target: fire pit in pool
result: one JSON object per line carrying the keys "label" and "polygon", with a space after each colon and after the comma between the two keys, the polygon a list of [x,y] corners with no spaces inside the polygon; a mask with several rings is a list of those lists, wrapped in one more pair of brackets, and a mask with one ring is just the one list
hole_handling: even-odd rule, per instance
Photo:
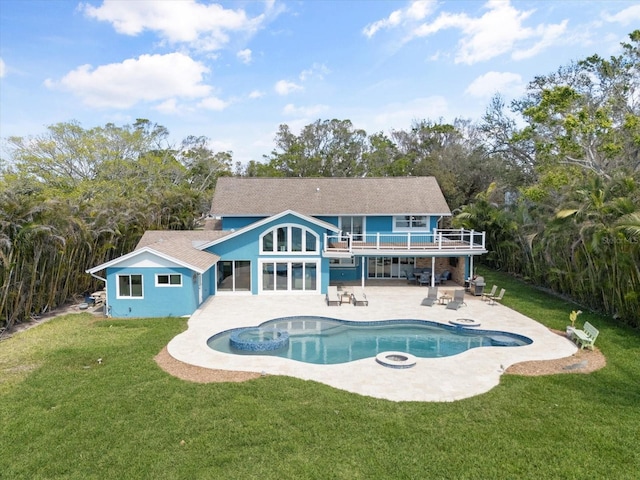
{"label": "fire pit in pool", "polygon": [[382,365],[391,368],[401,369],[413,367],[416,363],[416,357],[410,354],[403,352],[399,352],[392,351],[388,352],[384,352],[380,353],[376,356],[376,361]]}
{"label": "fire pit in pool", "polygon": [[272,351],[287,347],[289,344],[289,332],[273,328],[265,329],[253,327],[240,329],[232,333],[229,338],[229,343],[231,347],[237,350],[257,352],[264,351]]}

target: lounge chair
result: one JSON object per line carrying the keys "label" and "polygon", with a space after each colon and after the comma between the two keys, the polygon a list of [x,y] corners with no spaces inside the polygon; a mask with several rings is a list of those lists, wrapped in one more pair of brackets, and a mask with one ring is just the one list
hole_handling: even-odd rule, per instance
{"label": "lounge chair", "polygon": [[429,287],[428,296],[423,299],[421,303],[421,305],[426,306],[433,306],[433,304],[437,301],[438,297],[438,287]]}
{"label": "lounge chair", "polygon": [[491,291],[488,293],[483,293],[481,297],[482,300],[484,301],[488,301],[490,298],[491,297],[495,295],[497,291],[497,285],[493,285]]}
{"label": "lounge chair", "polygon": [[366,295],[361,287],[354,287],[354,290],[351,296],[351,301],[353,302],[354,306],[368,306],[368,301]]}
{"label": "lounge chair", "polygon": [[451,309],[455,310],[459,309],[462,305],[466,305],[465,301],[464,303],[464,299],[465,291],[462,289],[457,289],[455,290],[454,291],[454,296],[452,301],[451,301],[446,305],[446,309]]}
{"label": "lounge chair", "polygon": [[326,296],[326,301],[328,306],[337,306],[341,305],[342,299],[341,300],[341,295],[339,295],[337,288],[337,286],[328,286],[328,288]]}
{"label": "lounge chair", "polygon": [[498,302],[501,301],[505,293],[505,289],[503,287],[500,291],[499,295],[493,295],[489,297],[489,305],[494,305]]}

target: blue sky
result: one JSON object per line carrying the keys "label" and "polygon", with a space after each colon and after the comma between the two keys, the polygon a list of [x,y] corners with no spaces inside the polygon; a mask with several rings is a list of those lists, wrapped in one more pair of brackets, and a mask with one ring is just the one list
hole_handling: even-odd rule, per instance
{"label": "blue sky", "polygon": [[143,117],[168,128],[176,145],[188,135],[209,137],[214,151],[232,151],[235,161],[260,160],[274,148],[274,137],[279,125],[285,123],[295,132],[318,119],[347,119],[370,134],[410,128],[413,120],[425,119],[451,121],[456,117],[480,120],[492,96],[498,92],[507,100],[520,96],[533,76],[553,73],[557,68],[595,53],[606,57],[620,53],[620,45],[640,23],[640,4],[636,1],[525,1],[507,0],[431,1],[359,1],[341,0],[212,2],[201,0],[124,1],[0,0],[0,137],[40,135],[51,124],[75,120],[87,129],[111,122],[122,126]]}

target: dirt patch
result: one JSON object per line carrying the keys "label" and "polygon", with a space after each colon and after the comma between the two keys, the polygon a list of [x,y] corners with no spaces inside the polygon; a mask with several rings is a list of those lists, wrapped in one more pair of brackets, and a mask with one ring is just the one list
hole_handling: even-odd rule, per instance
{"label": "dirt patch", "polygon": [[[517,375],[534,376],[573,373],[590,373],[598,370],[606,366],[606,359],[600,350],[595,347],[593,351],[589,350],[578,350],[574,355],[564,358],[552,360],[522,362],[508,367],[505,373]],[[564,337],[566,333],[556,330],[550,330],[554,333]]]}
{"label": "dirt patch", "polygon": [[170,355],[165,347],[154,359],[159,366],[168,373],[183,380],[199,383],[230,382],[242,382],[260,377],[262,375],[254,372],[232,371],[211,369],[190,365],[177,360]]}

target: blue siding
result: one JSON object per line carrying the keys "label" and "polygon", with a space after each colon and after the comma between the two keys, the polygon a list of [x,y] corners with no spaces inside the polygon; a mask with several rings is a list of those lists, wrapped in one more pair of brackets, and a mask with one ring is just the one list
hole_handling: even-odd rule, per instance
{"label": "blue siding", "polygon": [[[107,287],[108,297],[107,302],[110,308],[110,314],[115,317],[148,317],[179,316],[188,315],[194,312],[198,305],[198,284],[192,280],[192,271],[185,268],[150,268],[129,267],[125,268],[107,268]],[[143,298],[117,298],[117,278],[118,274],[139,274],[143,276]],[[177,274],[182,274],[182,287],[155,287],[156,274]]]}
{"label": "blue siding", "polygon": [[266,217],[223,217],[222,220],[222,230],[231,230],[233,229],[238,230],[258,221],[263,219]]}
{"label": "blue siding", "polygon": [[389,216],[370,216],[365,219],[367,233],[389,233],[393,231],[393,217]]}

